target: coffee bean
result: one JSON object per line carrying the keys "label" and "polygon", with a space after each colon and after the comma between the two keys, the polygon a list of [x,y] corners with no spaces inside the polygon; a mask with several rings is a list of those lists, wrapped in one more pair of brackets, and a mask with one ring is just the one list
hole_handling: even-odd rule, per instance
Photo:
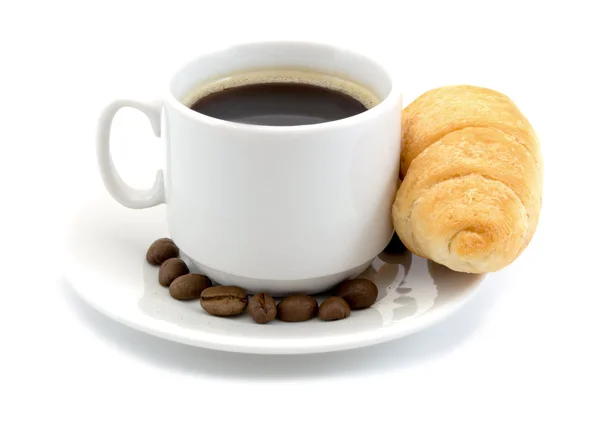
{"label": "coffee bean", "polygon": [[233,286],[217,286],[208,288],[202,292],[200,302],[203,309],[210,314],[218,316],[232,316],[241,314],[245,310],[248,303],[248,296],[245,290],[239,287]]}
{"label": "coffee bean", "polygon": [[340,284],[335,293],[335,295],[344,299],[348,304],[351,309],[362,309],[371,306],[376,300],[378,293],[377,287],[373,282],[366,279],[356,279],[344,281]]}
{"label": "coffee bean", "polygon": [[150,264],[155,265],[161,265],[165,261],[171,258],[175,258],[179,256],[179,250],[172,240],[168,238],[162,238],[153,242],[149,248],[146,255],[146,259]]}
{"label": "coffee bean", "polygon": [[248,306],[248,312],[255,322],[262,324],[272,321],[277,316],[277,308],[274,299],[269,295],[265,293],[260,293],[253,296],[250,300]]}
{"label": "coffee bean", "polygon": [[277,306],[277,313],[280,320],[287,322],[296,322],[305,321],[311,319],[316,315],[318,308],[318,303],[313,297],[306,295],[295,295],[284,298]]}
{"label": "coffee bean", "polygon": [[187,266],[184,261],[178,258],[172,258],[168,259],[161,264],[159,271],[159,276],[158,280],[161,285],[167,287],[177,278],[190,272]]}
{"label": "coffee bean", "polygon": [[318,311],[318,315],[320,319],[326,321],[330,321],[344,319],[350,316],[351,311],[349,306],[347,302],[343,299],[339,297],[333,296],[325,300],[320,306]]}
{"label": "coffee bean", "polygon": [[400,254],[405,252],[406,248],[396,233],[395,232],[392,238],[384,250],[384,252],[391,254]]}
{"label": "coffee bean", "polygon": [[178,277],[170,284],[169,291],[172,297],[179,300],[185,300],[196,299],[200,297],[202,292],[211,286],[211,281],[206,276],[198,274],[187,274]]}

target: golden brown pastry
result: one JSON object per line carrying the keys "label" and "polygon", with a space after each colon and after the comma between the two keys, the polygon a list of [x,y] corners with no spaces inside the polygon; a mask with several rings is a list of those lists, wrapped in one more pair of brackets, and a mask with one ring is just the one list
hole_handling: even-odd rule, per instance
{"label": "golden brown pastry", "polygon": [[513,102],[503,94],[488,89],[470,86],[449,86],[428,91],[403,110],[403,124],[401,170],[403,177],[393,208],[393,220],[396,231],[403,242],[414,253],[458,271],[478,273],[497,271],[514,261],[529,243],[535,231],[541,206],[542,184],[542,159],[538,140],[532,127]]}

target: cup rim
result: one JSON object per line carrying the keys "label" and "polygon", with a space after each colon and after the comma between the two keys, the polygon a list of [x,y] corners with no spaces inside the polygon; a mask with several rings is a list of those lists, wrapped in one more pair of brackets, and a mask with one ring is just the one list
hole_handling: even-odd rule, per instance
{"label": "cup rim", "polygon": [[204,53],[200,56],[204,56],[234,48],[247,47],[262,45],[270,45],[275,46],[301,44],[321,48],[329,48],[343,51],[356,56],[362,56],[377,66],[385,73],[391,84],[389,92],[377,105],[365,111],[350,117],[322,123],[298,125],[275,126],[238,123],[209,116],[198,112],[191,109],[174,96],[172,89],[174,78],[197,60],[199,56],[194,57],[176,69],[170,78],[166,98],[166,102],[172,107],[187,118],[197,121],[201,121],[207,124],[236,131],[253,132],[270,132],[275,133],[306,132],[330,130],[345,128],[359,124],[369,120],[376,115],[381,114],[395,106],[397,101],[401,103],[402,93],[396,78],[390,71],[390,69],[374,58],[361,52],[341,46],[321,42],[303,41],[262,41],[256,42],[237,43]]}

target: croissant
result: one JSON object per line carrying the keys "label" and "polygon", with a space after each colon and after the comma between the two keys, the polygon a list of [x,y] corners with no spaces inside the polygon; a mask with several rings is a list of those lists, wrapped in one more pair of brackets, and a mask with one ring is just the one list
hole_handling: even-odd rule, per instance
{"label": "croissant", "polygon": [[493,90],[470,86],[449,86],[432,90],[419,97],[403,110],[402,127],[401,182],[392,210],[394,226],[399,237],[412,252],[457,271],[476,273],[497,271],[513,262],[530,242],[536,229],[542,202],[543,165],[539,142],[533,128],[514,103],[506,96]]}

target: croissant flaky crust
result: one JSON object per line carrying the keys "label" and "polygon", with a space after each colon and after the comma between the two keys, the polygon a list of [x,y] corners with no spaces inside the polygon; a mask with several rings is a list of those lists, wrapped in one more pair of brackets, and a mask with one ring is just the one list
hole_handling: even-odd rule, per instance
{"label": "croissant flaky crust", "polygon": [[413,252],[457,271],[477,273],[497,271],[514,261],[529,243],[536,229],[542,201],[542,158],[538,140],[532,127],[513,102],[503,94],[488,89],[470,86],[450,86],[431,90],[420,97],[403,110],[403,124],[401,171],[403,178],[392,211],[395,229],[403,243]]}

